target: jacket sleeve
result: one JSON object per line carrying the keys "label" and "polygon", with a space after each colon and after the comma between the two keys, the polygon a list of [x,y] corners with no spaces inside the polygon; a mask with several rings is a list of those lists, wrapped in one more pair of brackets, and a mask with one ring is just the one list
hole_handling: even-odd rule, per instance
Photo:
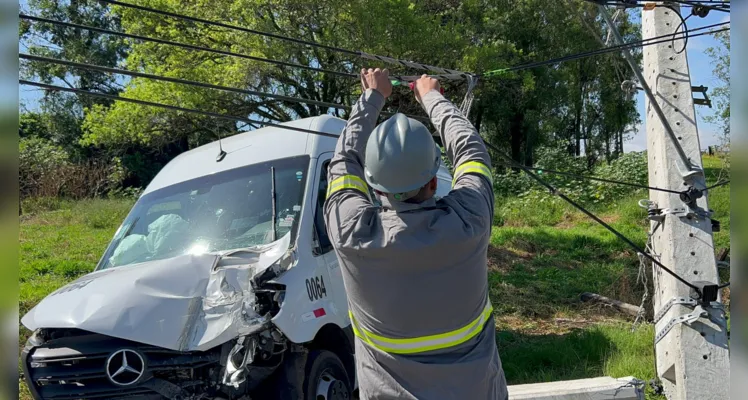
{"label": "jacket sleeve", "polygon": [[330,163],[328,171],[328,188],[325,203],[325,220],[329,237],[335,247],[339,247],[340,243],[346,240],[352,230],[358,223],[364,210],[373,206],[370,196],[370,192],[364,176],[364,161],[366,144],[385,102],[383,95],[375,90],[367,89],[354,105],[348,122],[336,145],[335,153]]}
{"label": "jacket sleeve", "polygon": [[493,220],[494,202],[491,165],[491,161],[484,142],[475,128],[458,108],[436,91],[433,90],[421,97],[421,103],[440,135],[448,156],[454,168],[453,188],[448,197],[448,202],[461,209],[463,218],[467,222],[489,229]]}

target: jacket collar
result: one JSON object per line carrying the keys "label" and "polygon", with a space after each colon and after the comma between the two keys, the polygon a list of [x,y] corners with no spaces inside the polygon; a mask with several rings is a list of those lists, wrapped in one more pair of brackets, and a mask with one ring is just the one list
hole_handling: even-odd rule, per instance
{"label": "jacket collar", "polygon": [[378,198],[381,203],[383,208],[389,210],[393,210],[396,212],[401,212],[412,211],[425,208],[432,207],[436,207],[436,199],[433,197],[423,202],[419,203],[412,203],[396,201],[390,201],[387,197],[383,196],[378,196]]}

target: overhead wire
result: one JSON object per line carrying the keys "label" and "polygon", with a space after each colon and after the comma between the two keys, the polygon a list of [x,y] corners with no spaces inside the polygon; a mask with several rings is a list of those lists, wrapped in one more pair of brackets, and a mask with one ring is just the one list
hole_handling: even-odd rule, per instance
{"label": "overhead wire", "polygon": [[298,98],[275,94],[218,85],[177,78],[170,77],[122,69],[69,61],[60,59],[23,53],[19,53],[19,58],[32,61],[52,63],[52,64],[63,65],[75,68],[129,76],[182,84],[199,87],[219,90],[261,97],[272,98],[277,100],[314,105],[328,108],[345,109],[351,107],[341,104],[314,100],[310,99]]}
{"label": "overhead wire", "polygon": [[[310,99],[299,98],[263,92],[224,86],[171,77],[95,65],[75,62],[42,56],[20,53],[19,58],[32,61],[43,62],[67,66],[75,68],[136,77],[211,89],[274,99],[282,101],[306,104],[329,108],[342,109],[351,109],[351,107],[343,104],[319,101]],[[640,188],[676,194],[680,194],[684,191],[679,191],[626,182],[591,176],[571,173],[542,168],[535,168],[527,167],[537,172],[554,174],[595,181]],[[512,166],[512,163],[503,163],[507,166]],[[383,112],[384,116],[393,114]],[[722,186],[718,184],[713,187]],[[412,118],[418,117],[408,116]]]}
{"label": "overhead wire", "polygon": [[[544,61],[532,62],[504,68],[483,72],[480,76],[484,78],[500,75],[511,72],[535,68],[543,66],[552,65],[575,60],[628,49],[653,45],[664,43],[673,39],[674,34],[666,34],[645,40],[633,42],[607,47],[592,51],[574,54]],[[723,22],[692,29],[686,32],[690,33],[713,28],[730,24],[729,22]],[[703,32],[695,35],[691,34],[690,38],[706,35],[710,35],[719,32],[730,30],[730,28],[725,28],[708,32]]]}
{"label": "overhead wire", "polygon": [[275,127],[295,131],[320,135],[330,137],[337,138],[340,136],[324,132],[301,128],[269,122],[257,120],[240,116],[229,115],[225,114],[170,105],[166,104],[135,99],[81,89],[65,87],[37,82],[19,79],[19,83],[22,85],[34,86],[48,90],[75,93],[117,101],[127,102],[141,105],[188,113],[198,114],[219,119],[241,122],[270,127]]}
{"label": "overhead wire", "polygon": [[[154,43],[174,46],[196,51],[204,51],[222,55],[247,59],[260,62],[294,68],[298,68],[316,72],[359,79],[358,74],[313,67],[306,65],[274,60],[230,51],[226,51],[208,47],[194,45],[157,38],[79,24],[45,18],[21,13],[18,18],[26,20],[63,26],[76,29],[80,29]],[[669,38],[673,36],[669,34],[642,41],[635,42],[605,48],[589,52],[571,55],[545,61],[522,64],[516,66],[485,72],[480,75],[487,77],[498,75],[502,73],[511,72],[564,62],[594,56],[627,48],[640,47],[663,43],[655,39]],[[694,32],[730,24],[725,22],[696,28],[687,32]],[[416,76],[402,76],[392,75],[393,78],[405,81],[416,79]],[[695,37],[715,32],[710,32],[690,36]]]}
{"label": "overhead wire", "polygon": [[497,147],[485,140],[483,140],[486,145],[515,167],[521,169],[537,182],[548,189],[552,193],[558,196],[589,217],[601,225],[618,238],[627,244],[639,254],[641,254],[667,273],[690,288],[694,289],[699,295],[702,291],[695,285],[691,283],[671,270],[624,235],[590,211],[567,196],[562,192],[538,176],[529,168],[515,161],[508,155]]}
{"label": "overhead wire", "polygon": [[730,180],[724,180],[717,183],[706,188],[705,190],[709,190],[726,185],[730,183]]}
{"label": "overhead wire", "polygon": [[442,78],[453,79],[457,78],[462,79],[466,78],[472,74],[462,71],[451,69],[390,57],[371,54],[358,50],[351,50],[335,46],[327,45],[311,41],[299,39],[231,24],[190,16],[116,0],[98,0],[101,2],[134,9],[191,22],[224,28],[267,37],[307,46],[321,48],[365,59],[373,59],[388,63],[421,70],[432,71],[442,74]]}
{"label": "overhead wire", "polygon": [[[674,194],[681,194],[686,191],[680,191],[655,187],[641,184],[608,179],[586,175],[582,175],[569,172],[558,171],[549,169],[533,167],[526,167],[529,169],[537,172],[558,175],[567,176],[575,178],[596,181],[619,185],[651,190]],[[513,163],[505,162],[501,162],[502,165],[510,167],[514,167]]]}
{"label": "overhead wire", "polygon": [[[69,88],[25,80],[19,80],[20,84],[40,87],[44,89],[70,92],[166,109],[176,111],[199,114],[217,118],[251,123],[256,125],[273,127],[337,138],[337,135],[242,117],[204,111],[100,93],[74,88]],[[700,289],[675,273],[614,228],[532,172],[533,168],[528,167],[516,162],[505,153],[489,142],[484,141],[487,146],[507,160],[513,167],[521,169],[536,181],[598,223],[663,270],[698,293]],[[233,56],[249,58],[288,66],[315,70],[319,72],[332,73],[339,75],[358,76],[354,74],[323,70],[299,64],[287,63],[245,55],[147,37],[53,20],[21,14],[21,18],[43,22],[53,23],[81,29],[85,29],[137,39],[205,51],[211,51]],[[369,59],[372,55],[321,44],[253,30],[246,28],[163,11],[113,0],[98,0],[108,3],[155,13],[191,21],[243,31],[316,47],[325,48]],[[541,62],[525,64],[500,70],[490,71],[480,76],[490,76],[497,73],[515,71],[545,65],[549,65],[627,48],[659,44],[658,38],[624,44],[590,52],[577,54]],[[423,67],[427,69],[462,74],[461,71],[448,70],[423,64],[413,63],[386,57],[377,56],[380,61],[395,62],[412,68]],[[183,83],[188,82],[215,89],[241,91],[246,94],[253,94],[242,89],[230,88],[179,79]],[[96,66],[101,72],[105,68],[109,70],[104,72],[118,73],[133,72],[105,67]],[[136,73],[144,77],[155,79],[166,78],[150,74]],[[680,193],[675,191],[641,185],[649,189]],[[71,64],[81,64],[57,59],[64,62],[69,66],[78,67]],[[612,183],[635,185],[628,183],[606,180]],[[691,36],[693,37],[716,32],[709,32]],[[709,27],[701,27],[693,31],[698,31]],[[593,180],[601,180],[604,178],[597,178]],[[168,78],[173,81],[177,78]]]}
{"label": "overhead wire", "polygon": [[[244,122],[262,126],[275,127],[289,130],[335,138],[339,138],[339,135],[269,122],[243,117],[181,107],[160,103],[153,102],[75,88],[65,87],[20,79],[19,84],[39,87],[47,90],[68,92],[119,101],[160,108],[169,110],[197,114],[227,120]],[[649,259],[664,271],[700,294],[700,289],[675,273],[642,249],[632,241],[597,216],[533,173],[531,169],[515,161],[500,149],[484,139],[486,145],[516,167],[521,169],[539,183],[592,219],[601,225],[640,254]]]}
{"label": "overhead wire", "polygon": [[[350,110],[352,107],[342,104],[287,96],[270,93],[224,86],[184,79],[163,76],[109,67],[75,62],[42,56],[20,53],[18,58],[33,61],[42,62],[46,62],[59,65],[63,65],[75,68],[129,76],[181,84],[242,94],[275,99],[281,101],[313,105],[330,108]],[[392,115],[395,113],[383,112],[382,115]],[[423,118],[409,115],[409,117],[422,120]]]}
{"label": "overhead wire", "polygon": [[[669,0],[668,2],[677,4],[683,7],[687,7],[691,8],[698,7],[703,7],[712,10],[725,12],[729,12],[730,8],[730,2],[716,1],[701,1]],[[597,4],[601,4],[606,6],[610,6],[626,8],[634,8],[651,7],[653,4],[655,7],[662,6],[668,7],[665,5],[657,4],[653,1],[645,0],[647,1],[632,1],[618,0],[620,1],[612,0],[608,1],[604,0],[586,0],[586,1]]]}
{"label": "overhead wire", "polygon": [[348,77],[358,79],[359,75],[354,73],[337,71],[314,67],[301,64],[275,60],[234,52],[221,50],[209,47],[199,46],[163,39],[117,31],[85,25],[50,19],[42,17],[28,15],[21,13],[18,18],[42,23],[46,23],[78,29],[82,29],[100,33],[160,44],[173,46],[198,51],[202,51],[229,56],[247,59],[260,62],[283,66],[308,70],[316,72]]}

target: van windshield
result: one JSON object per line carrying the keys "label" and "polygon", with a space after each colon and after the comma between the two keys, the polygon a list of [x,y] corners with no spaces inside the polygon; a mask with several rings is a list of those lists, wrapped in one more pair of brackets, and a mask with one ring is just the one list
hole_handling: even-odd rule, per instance
{"label": "van windshield", "polygon": [[[174,257],[179,255],[221,251],[267,244],[290,233],[293,244],[301,211],[309,161],[308,155],[266,162],[208,175],[173,185],[147,194],[139,199],[117,232],[100,262],[99,269],[103,269]],[[275,221],[272,220],[273,209],[271,183],[273,174],[275,183]]]}

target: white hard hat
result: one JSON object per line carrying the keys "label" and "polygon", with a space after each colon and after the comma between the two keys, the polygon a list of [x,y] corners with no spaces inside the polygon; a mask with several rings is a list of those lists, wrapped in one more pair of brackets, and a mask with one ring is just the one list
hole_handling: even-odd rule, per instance
{"label": "white hard hat", "polygon": [[391,196],[396,200],[403,201],[416,195],[420,189],[432,179],[436,174],[440,165],[440,154],[429,130],[421,123],[399,112],[376,127],[368,139],[365,154],[364,170],[367,183],[376,190]]}

